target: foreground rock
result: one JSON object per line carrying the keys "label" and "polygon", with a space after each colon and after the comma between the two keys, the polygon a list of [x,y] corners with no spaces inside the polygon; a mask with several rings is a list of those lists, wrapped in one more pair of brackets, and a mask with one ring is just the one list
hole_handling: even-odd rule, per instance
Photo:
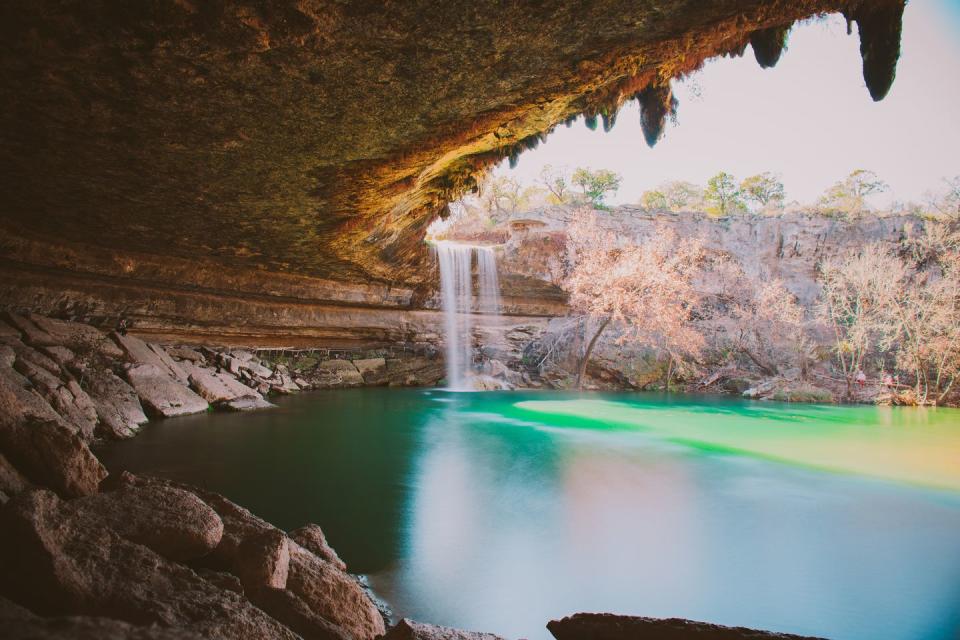
{"label": "foreground rock", "polygon": [[106,526],[90,523],[78,527],[71,508],[49,491],[31,490],[13,499],[0,513],[0,523],[7,543],[0,548],[0,588],[5,596],[44,616],[103,615],[133,624],[180,628],[209,638],[240,638],[295,639],[296,635],[233,591],[220,588],[200,577],[190,569],[166,559],[144,546],[128,541]]}
{"label": "foreground rock", "polygon": [[[220,495],[202,490],[188,488],[219,515],[223,523],[223,532],[220,542],[212,552],[200,561],[210,569],[231,573],[239,578],[245,594],[267,613],[289,625],[304,637],[330,638],[343,636],[357,640],[371,640],[385,633],[384,621],[378,610],[357,579],[342,570],[341,565],[320,557],[288,537],[282,531]],[[124,483],[138,487],[184,487],[165,480],[124,474]]]}
{"label": "foreground rock", "polygon": [[3,630],[4,637],[13,640],[25,639],[34,640],[201,640],[204,636],[181,629],[173,629],[154,626],[146,627],[134,625],[110,618],[73,616],[67,617],[43,618],[20,606],[4,598],[0,598],[0,626]]}
{"label": "foreground rock", "polygon": [[579,613],[572,616],[549,622],[546,626],[557,640],[687,640],[691,638],[706,640],[822,640],[810,637],[756,630],[740,627],[730,627],[675,618],[665,619],[604,614]]}

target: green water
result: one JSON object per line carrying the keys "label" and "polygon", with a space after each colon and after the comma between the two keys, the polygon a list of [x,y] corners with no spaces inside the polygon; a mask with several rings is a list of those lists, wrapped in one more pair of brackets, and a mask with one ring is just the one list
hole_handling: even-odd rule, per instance
{"label": "green water", "polygon": [[545,621],[582,610],[658,616],[677,616],[836,638],[921,640],[960,637],[960,410],[786,405],[715,398],[613,394],[509,393],[453,394],[440,391],[369,389],[305,394],[284,400],[277,409],[249,414],[209,414],[151,424],[140,437],[98,450],[108,467],[159,474],[217,490],[287,530],[311,521],[321,524],[351,570],[365,575],[398,616],[498,633],[509,638],[548,638]]}

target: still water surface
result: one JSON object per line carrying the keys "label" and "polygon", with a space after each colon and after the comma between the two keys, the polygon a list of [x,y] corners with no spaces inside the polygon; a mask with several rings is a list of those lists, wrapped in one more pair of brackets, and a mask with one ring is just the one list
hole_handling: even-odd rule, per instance
{"label": "still water surface", "polygon": [[317,521],[353,572],[364,573],[397,615],[518,638],[549,639],[545,621],[579,611],[604,611],[653,616],[675,616],[843,639],[951,639],[960,637],[960,411],[862,407],[830,407],[629,394],[500,393],[452,394],[441,391],[368,389],[312,393],[284,399],[278,409],[248,414],[207,414],[152,424],[136,439],[106,446],[98,452],[110,469],[154,473],[219,491],[286,530]]}

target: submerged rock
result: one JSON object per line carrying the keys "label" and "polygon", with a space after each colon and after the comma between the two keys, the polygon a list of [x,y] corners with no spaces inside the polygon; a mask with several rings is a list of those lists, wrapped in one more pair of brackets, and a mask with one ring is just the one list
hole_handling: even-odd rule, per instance
{"label": "submerged rock", "polygon": [[635,640],[643,638],[654,640],[686,640],[693,638],[704,640],[824,640],[802,636],[750,629],[741,627],[730,627],[675,618],[665,619],[604,614],[579,613],[572,616],[548,622],[547,627],[557,640]]}

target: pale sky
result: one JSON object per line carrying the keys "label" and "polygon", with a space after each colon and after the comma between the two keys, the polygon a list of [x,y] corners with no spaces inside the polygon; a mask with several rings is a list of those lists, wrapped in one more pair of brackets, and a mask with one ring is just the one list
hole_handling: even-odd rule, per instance
{"label": "pale sky", "polygon": [[621,110],[614,130],[608,133],[588,130],[580,119],[570,129],[561,125],[537,150],[523,152],[514,171],[504,163],[496,170],[532,184],[544,165],[611,169],[624,176],[622,187],[611,203],[637,203],[642,192],[668,180],[686,180],[701,184],[722,169],[740,178],[765,171],[781,174],[789,201],[812,202],[829,186],[857,168],[874,170],[892,189],[875,200],[876,205],[909,200],[922,201],[925,190],[941,188],[943,178],[960,173],[960,0],[912,0],[905,10],[901,55],[893,88],[883,101],[874,104],[863,82],[856,25],[847,37],[844,19],[837,15],[792,29],[787,49],[774,69],[760,69],[749,47],[743,58],[713,60],[688,80],[673,83],[679,103],[677,125],[667,124],[665,135],[652,150],[643,142],[637,104],[632,101]]}

